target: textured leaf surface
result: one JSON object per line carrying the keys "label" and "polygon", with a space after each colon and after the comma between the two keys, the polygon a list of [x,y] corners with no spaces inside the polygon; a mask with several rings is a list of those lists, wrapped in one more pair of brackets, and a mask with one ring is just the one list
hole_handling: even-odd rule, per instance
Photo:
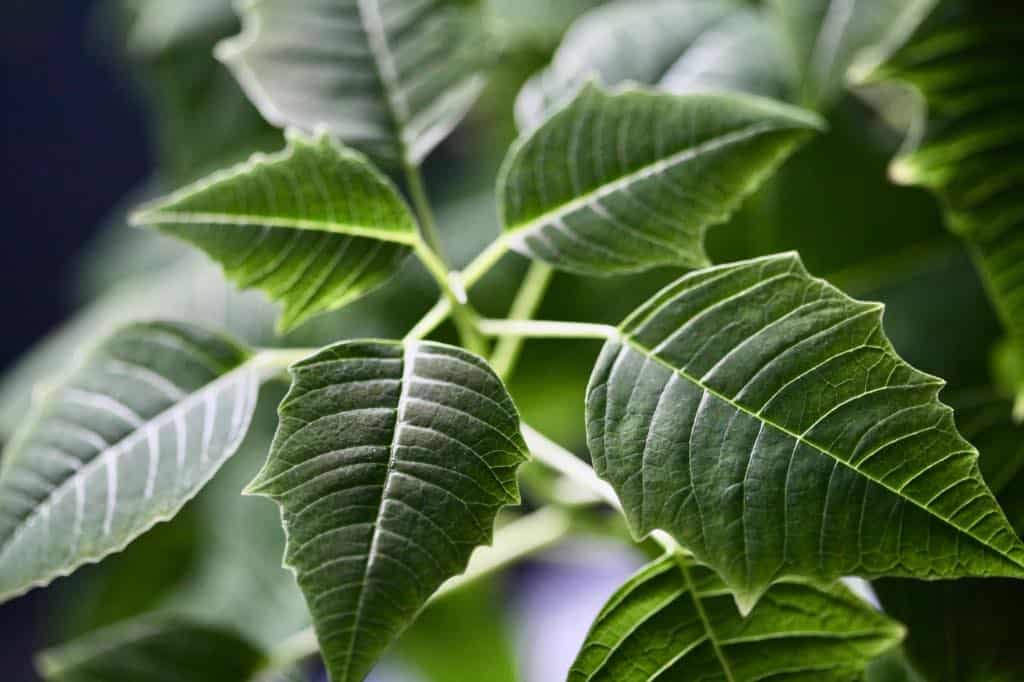
{"label": "textured leaf surface", "polygon": [[419,163],[458,123],[484,87],[483,69],[489,58],[476,3],[445,0],[249,0],[242,3],[243,34],[222,44],[217,55],[228,64],[251,99],[270,122],[280,126],[297,126],[308,131],[324,125],[333,135],[381,160]]}
{"label": "textured leaf surface", "polygon": [[585,87],[571,103],[514,146],[498,181],[505,237],[516,251],[572,272],[595,275],[630,273],[662,265],[698,267],[707,264],[703,243],[704,229],[723,220],[819,123],[812,115],[768,100],[739,95],[674,95],[638,90],[609,93],[592,84]]}
{"label": "textured leaf surface", "polygon": [[909,36],[935,5],[938,0],[802,0],[798,3],[787,0],[772,0],[771,5],[785,29],[800,72],[800,103],[813,108],[826,108],[836,100],[850,80],[855,80],[858,74],[868,71]]}
{"label": "textured leaf surface", "polygon": [[671,533],[702,562],[718,570],[746,607],[773,581],[791,575],[830,579],[843,575],[893,575],[932,579],[967,576],[1024,577],[1024,549],[980,474],[976,451],[955,429],[952,410],[937,399],[942,381],[913,369],[895,354],[881,327],[882,305],[855,301],[822,280],[809,277],[796,254],[783,254],[698,271],[671,284],[623,323],[620,338],[607,342],[593,374],[588,394],[588,436],[596,470],[617,489],[636,535],[660,528]]}
{"label": "textured leaf surface", "polygon": [[962,4],[948,1],[914,39],[894,56],[874,77],[905,81],[919,91],[927,109],[926,131],[919,147],[895,161],[890,173],[898,182],[924,186],[936,192],[943,203],[950,228],[969,245],[1018,356],[1024,364],[1024,173],[1024,126],[1020,112],[1024,91],[1021,73],[1024,66],[1024,22],[1017,6],[980,3],[961,10]]}
{"label": "textured leaf surface", "polygon": [[592,10],[575,22],[565,36],[550,65],[532,78],[522,89],[516,103],[516,119],[522,129],[529,129],[542,122],[545,117],[589,79],[596,78],[609,86],[632,82],[659,86],[678,94],[714,90],[735,90],[760,95],[783,98],[789,91],[790,69],[781,35],[760,13],[744,8],[737,2],[709,0],[620,0]]}
{"label": "textured leaf surface", "polygon": [[159,521],[170,519],[207,481],[239,445],[246,432],[256,401],[261,371],[245,350],[225,339],[185,325],[156,323],[135,325],[118,332],[87,357],[83,365],[50,392],[8,447],[0,474],[0,597],[9,598],[117,551]]}
{"label": "textured leaf surface", "polygon": [[[945,581],[934,583],[892,579],[876,581],[874,587],[885,608],[910,628],[905,648],[914,665],[931,682],[1011,682],[1024,678],[1024,649],[1020,647],[1019,617],[1024,607],[1024,581],[998,579]],[[1024,531],[1024,427],[1014,423],[1010,417],[1011,402],[980,392],[956,395],[954,402],[960,431],[980,450],[980,468],[1019,532]],[[941,643],[941,654],[936,644]]]}
{"label": "textured leaf surface", "polygon": [[244,682],[251,680],[265,661],[262,653],[232,632],[179,619],[144,618],[101,630],[73,644],[47,651],[39,657],[39,668],[44,678],[51,682],[124,682],[128,681],[193,682]]}
{"label": "textured leaf surface", "polygon": [[414,219],[395,188],[359,154],[338,145],[324,134],[312,139],[292,131],[288,148],[271,156],[257,155],[248,162],[211,176],[145,208],[133,218],[136,223],[154,227],[197,246],[222,265],[228,277],[242,287],[257,287],[285,305],[280,325],[286,330],[318,313],[336,309],[381,285],[391,276],[408,253],[417,233]]}
{"label": "textured leaf surface", "polygon": [[598,616],[569,675],[569,682],[631,682],[728,680],[732,682],[753,682],[757,680],[836,682],[858,681],[871,658],[900,643],[904,628],[875,611],[840,584],[824,590],[801,583],[782,583],[773,587],[745,619],[737,610],[731,593],[711,569],[688,564],[682,557],[668,555],[643,568],[620,588]]}
{"label": "textured leaf surface", "polygon": [[268,463],[249,490],[271,497],[281,505],[288,541],[286,564],[293,568],[310,608],[323,655],[334,682],[362,681],[384,648],[408,625],[434,591],[448,578],[462,572],[475,546],[491,541],[494,517],[501,507],[519,500],[514,471],[526,456],[516,409],[500,381],[483,361],[460,349],[433,343],[359,341],[339,343],[293,366],[293,386],[280,407],[281,420]]}

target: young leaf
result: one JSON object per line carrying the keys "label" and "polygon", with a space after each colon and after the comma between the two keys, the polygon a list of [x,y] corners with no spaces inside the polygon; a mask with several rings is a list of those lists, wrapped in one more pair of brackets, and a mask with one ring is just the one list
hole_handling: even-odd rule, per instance
{"label": "young leaf", "polygon": [[791,73],[781,35],[761,14],[734,2],[710,0],[619,0],[590,11],[576,22],[566,34],[550,65],[527,82],[516,100],[516,119],[521,129],[527,130],[537,125],[588,80],[594,78],[609,86],[630,82],[655,85],[679,94],[713,90],[726,90],[782,98],[790,92]]}
{"label": "young leaf", "polygon": [[667,555],[643,568],[619,589],[597,618],[569,674],[568,682],[629,682],[725,680],[745,682],[768,679],[782,681],[848,682],[859,679],[869,660],[898,644],[904,635],[903,627],[877,612],[839,583],[823,590],[801,582],[781,583],[773,587],[746,619],[737,611],[730,592],[714,572],[679,556]]}
{"label": "young leaf", "polygon": [[519,501],[515,471],[527,455],[516,410],[502,383],[483,361],[463,350],[439,344],[414,342],[352,341],[331,346],[292,367],[293,386],[280,407],[281,420],[267,465],[248,490],[271,497],[280,505],[288,540],[285,563],[294,570],[311,610],[321,649],[334,682],[362,681],[384,648],[409,624],[434,591],[448,578],[462,572],[475,546],[491,541],[494,517],[501,507]]}
{"label": "young leaf", "polygon": [[723,221],[820,122],[811,114],[764,99],[740,95],[672,95],[636,89],[610,93],[591,83],[567,106],[514,146],[501,171],[499,189],[506,240],[519,252],[565,270],[588,275],[624,274],[663,265],[698,267],[708,265],[703,243],[705,227]]}
{"label": "young leaf", "polygon": [[[944,206],[949,227],[968,244],[1006,328],[1014,351],[1024,364],[1024,176],[1019,170],[1024,162],[1024,127],[1020,122],[1020,103],[1024,88],[1020,77],[1024,32],[1018,8],[997,3],[965,4],[947,1],[933,20],[873,77],[905,81],[918,90],[927,108],[926,130],[919,147],[895,160],[889,174],[899,183],[925,186],[938,194]],[[1024,386],[1020,398],[1024,406]]]}
{"label": "young leaf", "polygon": [[243,33],[221,44],[216,55],[229,66],[250,98],[272,124],[312,130],[323,125],[334,135],[380,160],[417,165],[460,121],[484,87],[483,69],[489,60],[477,3],[454,0],[335,0],[248,0],[242,3]]}
{"label": "young leaf", "polygon": [[49,682],[116,682],[154,680],[165,682],[243,682],[252,680],[266,661],[263,653],[231,631],[174,618],[150,617],[127,622],[91,634],[71,644],[46,651],[39,656],[38,666],[42,677]]}
{"label": "young leaf", "polygon": [[120,550],[159,521],[168,520],[200,490],[238,446],[247,431],[263,370],[244,349],[221,337],[182,324],[154,323],[125,327],[88,356],[83,365],[50,392],[5,451],[0,479],[0,600],[6,600]]}
{"label": "young leaf", "polygon": [[395,188],[360,154],[342,147],[325,134],[310,138],[290,130],[287,149],[271,156],[256,155],[248,162],[206,178],[144,208],[132,218],[135,223],[156,228],[195,245],[223,266],[227,276],[241,287],[257,287],[285,305],[279,325],[285,331],[319,313],[336,309],[382,285],[395,271],[416,238],[416,222]]}
{"label": "young leaf", "polygon": [[635,312],[605,346],[587,389],[588,437],[597,471],[615,487],[638,537],[660,528],[669,532],[700,561],[716,569],[747,609],[770,584],[789,575],[829,580],[844,575],[918,577],[1006,576],[1024,578],[1024,549],[978,471],[977,451],[956,432],[952,410],[936,398],[944,382],[916,370],[898,357],[881,329],[882,305],[852,300],[826,282],[809,276],[796,254],[782,254],[706,269],[680,278]]}
{"label": "young leaf", "polygon": [[787,34],[796,57],[801,83],[800,103],[809,107],[823,110],[835,102],[849,81],[870,70],[909,37],[934,6],[938,0],[874,0],[870,3],[853,0],[804,0],[797,2],[786,0],[772,0],[771,4]]}

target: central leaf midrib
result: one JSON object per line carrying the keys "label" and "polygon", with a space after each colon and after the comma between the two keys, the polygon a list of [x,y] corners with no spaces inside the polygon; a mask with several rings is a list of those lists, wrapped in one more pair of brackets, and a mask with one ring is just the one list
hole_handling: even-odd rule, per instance
{"label": "central leaf midrib", "polygon": [[724,653],[709,619],[705,613],[701,597],[687,567],[682,558],[677,556],[676,561],[677,566],[682,574],[698,615],[703,625],[709,641],[712,645],[715,655],[721,665],[728,682],[736,682],[731,669],[729,662]]}
{"label": "central leaf midrib", "polygon": [[380,15],[379,0],[357,0],[357,12],[367,40],[367,45],[375,63],[377,80],[380,84],[391,121],[396,144],[402,164],[408,164],[408,149],[405,141],[404,130],[410,119],[407,104],[397,98],[401,89],[397,69],[391,54],[383,19]]}
{"label": "central leaf midrib", "polygon": [[923,504],[909,497],[853,465],[828,449],[813,442],[782,425],[778,424],[731,399],[680,368],[675,367],[633,339],[631,335],[624,333],[620,337],[630,347],[644,356],[660,364],[714,397],[718,398],[738,411],[749,416],[766,425],[829,457],[891,493],[923,510],[932,517],[938,519],[1001,556],[1024,570],[1024,563],[992,545],[986,541],[955,524],[952,520],[940,516]]}
{"label": "central leaf midrib", "polygon": [[403,363],[399,395],[395,408],[395,417],[387,463],[378,507],[374,517],[371,538],[359,593],[355,609],[348,650],[345,660],[345,676],[337,682],[348,682],[354,659],[355,645],[358,640],[367,591],[367,583],[374,565],[381,531],[382,517],[388,496],[388,485],[394,473],[405,406],[408,401],[408,392],[414,376],[414,364],[419,344],[411,341],[406,343],[403,352]]}
{"label": "central leaf midrib", "polygon": [[692,159],[730,144],[741,142],[763,133],[773,132],[787,129],[782,124],[769,122],[759,122],[712,138],[701,143],[678,151],[668,156],[649,163],[594,188],[562,204],[539,215],[517,224],[506,231],[506,237],[534,230],[544,225],[564,218],[587,207],[593,202],[617,193],[651,177],[657,177]]}
{"label": "central leaf midrib", "polygon": [[111,455],[121,449],[125,443],[144,433],[157,424],[162,427],[165,420],[187,405],[189,407],[208,391],[212,390],[222,383],[226,383],[241,371],[250,369],[254,358],[250,357],[242,363],[191,393],[183,400],[173,404],[163,411],[146,420],[141,426],[132,430],[122,438],[101,451],[97,452],[96,456],[53,488],[48,493],[16,527],[0,546],[0,565],[6,554],[28,527],[31,520],[40,515],[44,507],[52,506],[54,498],[61,493],[77,479],[82,477],[87,480],[94,470],[105,464]]}
{"label": "central leaf midrib", "polygon": [[149,224],[168,226],[180,224],[206,224],[244,227],[263,226],[282,229],[290,229],[367,238],[410,246],[417,242],[412,231],[375,229],[359,225],[338,222],[264,215],[204,212],[155,210],[144,214],[139,218]]}

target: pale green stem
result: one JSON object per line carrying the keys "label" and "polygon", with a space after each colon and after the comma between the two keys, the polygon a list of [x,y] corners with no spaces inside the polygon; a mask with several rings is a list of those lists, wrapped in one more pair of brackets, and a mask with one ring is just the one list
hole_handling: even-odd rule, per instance
{"label": "pale green stem", "polygon": [[[460,284],[463,291],[467,290],[474,285],[496,265],[507,252],[508,248],[504,238],[498,238],[487,247],[468,265],[462,271],[451,273],[450,279]],[[406,340],[412,340],[425,338],[447,319],[452,309],[450,302],[447,297],[442,297],[434,306],[410,331],[406,336]]]}
{"label": "pale green stem", "polygon": [[[415,253],[435,280],[448,303],[463,345],[473,352],[484,356],[487,352],[487,344],[477,331],[476,320],[477,315],[469,305],[467,295],[458,277],[452,277],[443,261],[422,239],[415,245]],[[409,335],[405,338],[422,338]]]}
{"label": "pale green stem", "polygon": [[607,339],[616,337],[619,331],[610,325],[554,321],[508,320],[481,319],[477,321],[477,328],[485,335],[497,337],[548,338]]}
{"label": "pale green stem", "polygon": [[[534,317],[544,297],[553,275],[553,267],[541,262],[532,262],[509,310],[508,318],[515,320],[527,320]],[[490,363],[495,372],[506,381],[515,369],[525,338],[518,336],[507,336],[500,339],[492,354]]]}
{"label": "pale green stem", "polygon": [[445,265],[444,270],[448,271],[447,263],[442,242],[439,235],[430,202],[425,189],[420,168],[405,161],[403,168],[411,200],[418,219],[418,224],[421,237],[426,244],[438,257]]}
{"label": "pale green stem", "polygon": [[[528,447],[535,460],[560,474],[573,484],[590,494],[595,501],[602,501],[620,513],[624,513],[622,503],[611,485],[599,478],[592,467],[574,454],[527,424],[522,422],[521,430]],[[669,553],[688,555],[668,533],[660,530],[655,530],[650,533],[650,537]]]}
{"label": "pale green stem", "polygon": [[[427,606],[514,563],[554,546],[570,534],[572,527],[572,518],[566,511],[552,507],[547,507],[510,522],[495,532],[493,545],[489,547],[479,547],[474,553],[464,573],[445,582],[428,600]],[[287,639],[274,649],[263,669],[263,673],[285,669],[317,653],[319,648],[314,628],[309,627]]]}

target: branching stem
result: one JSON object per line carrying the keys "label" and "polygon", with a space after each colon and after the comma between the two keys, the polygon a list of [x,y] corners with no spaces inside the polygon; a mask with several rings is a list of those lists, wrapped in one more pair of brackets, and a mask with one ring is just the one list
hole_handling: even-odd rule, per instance
{"label": "branching stem", "polygon": [[487,336],[504,337],[535,338],[561,338],[604,339],[614,338],[617,334],[617,329],[609,325],[555,321],[511,320],[480,319],[477,323],[481,332]]}
{"label": "branching stem", "polygon": [[[527,320],[533,318],[543,299],[553,275],[553,268],[545,263],[532,262],[510,308],[508,318],[512,320]],[[491,358],[491,366],[502,379],[507,380],[515,369],[524,341],[524,336],[506,336],[499,339]]]}

